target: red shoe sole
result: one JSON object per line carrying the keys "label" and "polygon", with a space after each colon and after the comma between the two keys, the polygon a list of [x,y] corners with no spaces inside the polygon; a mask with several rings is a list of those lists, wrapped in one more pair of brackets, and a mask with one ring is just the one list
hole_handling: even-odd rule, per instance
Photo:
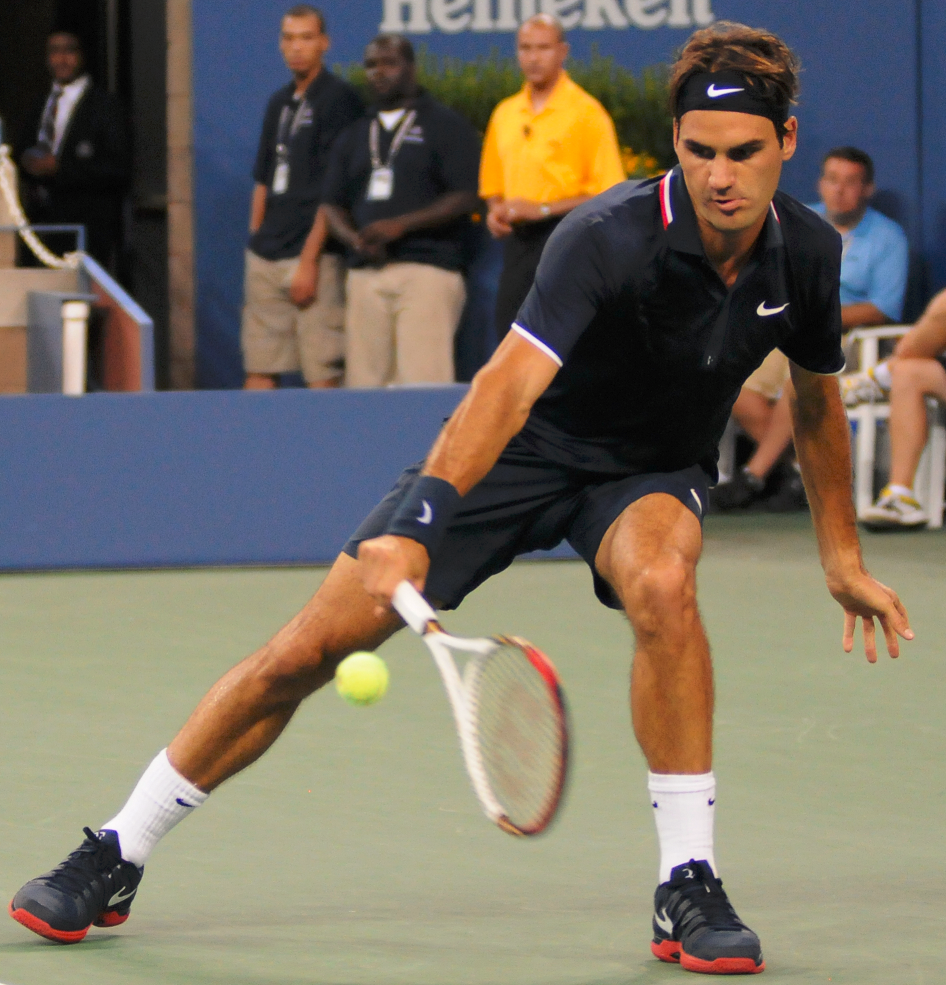
{"label": "red shoe sole", "polygon": [[108,928],[117,926],[127,921],[130,915],[129,913],[121,915],[115,911],[105,911],[92,923],[97,927]]}
{"label": "red shoe sole", "polygon": [[85,937],[88,931],[88,927],[75,931],[60,931],[53,928],[47,923],[24,909],[14,910],[12,900],[8,907],[9,916],[31,931],[42,937],[59,943],[68,944],[78,943]]}
{"label": "red shoe sole", "polygon": [[660,943],[652,940],[651,945],[652,953],[660,960],[669,963],[679,963],[681,959],[682,948],[679,942],[668,939]]}
{"label": "red shoe sole", "polygon": [[719,958],[713,961],[706,961],[681,952],[680,962],[682,967],[689,971],[707,974],[733,975],[738,974],[756,974],[766,970],[764,961],[757,965],[753,958]]}
{"label": "red shoe sole", "polygon": [[711,962],[688,955],[683,951],[680,942],[668,940],[659,943],[651,941],[651,952],[660,960],[669,963],[679,963],[685,970],[706,974],[732,975],[737,974],[756,974],[766,970],[764,961],[758,966],[752,958],[720,958]]}

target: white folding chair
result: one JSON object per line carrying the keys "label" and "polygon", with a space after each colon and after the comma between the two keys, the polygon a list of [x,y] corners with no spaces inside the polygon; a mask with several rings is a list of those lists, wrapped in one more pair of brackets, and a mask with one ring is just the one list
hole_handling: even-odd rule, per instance
{"label": "white folding chair", "polygon": [[[929,517],[927,528],[938,529],[943,526],[944,486],[946,482],[946,423],[944,419],[944,408],[935,400],[930,398],[926,401],[929,424],[928,440],[921,457],[914,483],[914,493]],[[847,417],[854,427],[854,500],[858,518],[873,504],[873,485],[876,457],[877,422],[889,420],[890,408],[888,403],[866,403],[847,410]],[[848,337],[848,344],[859,352],[857,371],[864,371],[877,365],[880,339],[897,339],[908,331],[909,326],[889,325],[853,330]]]}

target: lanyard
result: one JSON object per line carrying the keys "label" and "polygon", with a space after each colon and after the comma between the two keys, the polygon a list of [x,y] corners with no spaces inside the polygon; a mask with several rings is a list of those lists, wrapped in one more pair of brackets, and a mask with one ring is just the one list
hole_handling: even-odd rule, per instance
{"label": "lanyard", "polygon": [[277,155],[281,158],[288,158],[288,144],[296,135],[302,123],[303,117],[309,107],[307,99],[302,97],[294,113],[288,105],[284,105],[281,112],[278,127],[276,150]]}
{"label": "lanyard", "polygon": [[392,169],[394,159],[416,119],[417,115],[416,111],[411,110],[405,116],[393,139],[388,152],[387,160],[383,165],[380,156],[380,125],[377,118],[372,119],[369,130],[369,146],[371,158],[372,170],[376,171],[382,168]]}

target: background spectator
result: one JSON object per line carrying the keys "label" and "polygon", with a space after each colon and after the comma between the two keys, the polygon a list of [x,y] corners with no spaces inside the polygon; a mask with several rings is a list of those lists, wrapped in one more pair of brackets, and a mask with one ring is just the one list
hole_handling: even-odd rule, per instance
{"label": "background spectator", "polygon": [[265,114],[255,167],[250,223],[251,236],[246,254],[242,341],[247,389],[270,389],[276,386],[278,374],[301,370],[309,387],[337,386],[341,381],[344,349],[344,272],[340,244],[328,239],[325,218],[318,217],[321,189],[331,146],[340,132],[363,112],[356,90],[323,68],[323,56],[330,46],[322,13],[306,4],[292,7],[281,21],[280,51],[294,80],[271,96]]}
{"label": "background spectator", "polygon": [[563,67],[569,51],[560,21],[549,14],[539,14],[524,22],[517,34],[517,57],[526,82],[519,93],[500,102],[490,118],[484,143],[479,192],[488,203],[487,225],[493,236],[506,240],[496,308],[496,327],[499,340],[508,332],[532,284],[544,244],[561,218],[580,203],[625,179],[613,122],[600,103],[569,78]]}
{"label": "background spectator", "polygon": [[[33,224],[78,224],[86,227],[86,251],[105,266],[113,269],[121,239],[123,198],[129,184],[130,147],[121,109],[115,98],[95,85],[84,69],[85,62],[81,39],[73,33],[63,31],[50,34],[46,48],[47,66],[53,81],[49,94],[30,115],[15,152],[21,168],[23,205]],[[73,236],[44,236],[52,250],[62,252],[76,248]],[[33,263],[31,257],[23,256],[23,263]]]}
{"label": "background spectator", "polygon": [[925,525],[929,518],[913,494],[913,486],[920,458],[927,440],[928,426],[925,398],[931,396],[946,404],[946,290],[935,296],[914,328],[897,342],[892,357],[870,371],[851,375],[842,379],[842,395],[849,407],[872,400],[890,399],[889,431],[891,442],[891,462],[890,481],[881,492],[875,504],[863,514],[862,523],[872,529],[902,529]]}
{"label": "background spectator", "polygon": [[[899,225],[867,205],[875,191],[873,161],[867,153],[854,147],[838,147],[825,154],[818,187],[821,201],[811,207],[828,221],[841,235],[842,249],[840,298],[843,330],[895,322],[901,319],[907,280],[909,258],[907,237]],[[767,481],[791,442],[789,367],[787,358],[776,350],[745,383],[733,411],[735,418],[759,445],[742,470],[712,492],[712,502],[718,510],[745,508],[772,490]],[[766,503],[770,509],[797,509],[804,505],[804,490],[797,472],[789,463],[775,477],[777,487]]]}
{"label": "background spectator", "polygon": [[480,144],[472,125],[417,87],[413,48],[403,36],[381,35],[368,44],[364,60],[368,85],[374,99],[374,112],[349,127],[334,146],[325,189],[325,210],[333,232],[349,247],[346,322],[346,382],[352,386],[381,386],[389,383],[448,382],[454,379],[453,339],[466,296],[461,270],[463,224],[477,205],[476,185]]}

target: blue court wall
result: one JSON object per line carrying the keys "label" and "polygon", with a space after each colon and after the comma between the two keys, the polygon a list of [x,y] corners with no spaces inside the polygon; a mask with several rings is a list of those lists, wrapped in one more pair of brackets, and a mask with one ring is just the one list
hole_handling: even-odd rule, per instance
{"label": "blue court wall", "polygon": [[225,392],[94,394],[75,399],[52,394],[0,398],[0,461],[4,462],[0,493],[0,570],[316,563],[330,562],[362,519],[392,485],[404,466],[421,458],[467,388],[455,386],[445,388],[322,392],[291,390],[275,393]]}
{"label": "blue court wall", "polygon": [[[732,19],[773,29],[795,48],[803,60],[800,150],[784,170],[783,189],[805,201],[812,201],[821,155],[832,146],[849,143],[866,148],[875,158],[885,210],[904,224],[915,249],[923,252],[935,275],[934,287],[946,284],[946,185],[943,179],[946,7],[941,0],[714,0],[405,0],[321,0],[333,42],[329,63],[358,60],[365,42],[381,28],[402,28],[417,43],[436,53],[466,57],[512,51],[515,25],[535,9],[554,10],[571,25],[568,35],[575,56],[587,56],[593,47],[635,70],[667,60],[697,25],[716,19]],[[235,387],[243,380],[238,340],[243,262],[252,168],[261,117],[268,94],[288,80],[277,50],[278,20],[284,6],[264,0],[193,0],[198,374],[202,387]]]}

